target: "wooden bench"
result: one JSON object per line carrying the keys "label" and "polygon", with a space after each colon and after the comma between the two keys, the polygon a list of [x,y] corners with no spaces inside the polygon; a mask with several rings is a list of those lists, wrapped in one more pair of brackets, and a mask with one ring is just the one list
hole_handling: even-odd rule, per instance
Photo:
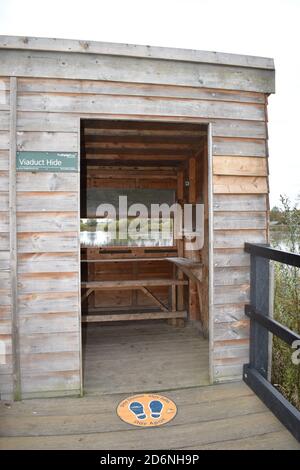
{"label": "wooden bench", "polygon": [[[154,278],[156,279],[149,279],[105,281],[89,281],[81,283],[81,287],[88,290],[82,295],[82,302],[85,301],[92,292],[98,290],[140,290],[146,295],[160,308],[160,312],[126,313],[112,313],[105,315],[82,315],[82,321],[85,322],[116,321],[138,319],[142,320],[149,319],[161,319],[186,318],[187,312],[184,310],[177,311],[176,306],[176,286],[183,286],[188,284],[188,281],[184,280],[174,279]],[[166,286],[171,287],[171,310],[153,294],[149,289],[149,287],[157,287],[160,286]]]}

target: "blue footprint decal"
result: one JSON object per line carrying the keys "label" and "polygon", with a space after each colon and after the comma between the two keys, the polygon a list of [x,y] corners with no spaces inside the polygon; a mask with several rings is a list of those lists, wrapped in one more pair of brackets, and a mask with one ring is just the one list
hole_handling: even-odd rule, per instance
{"label": "blue footprint decal", "polygon": [[146,414],[144,413],[144,409],[143,405],[139,402],[132,402],[129,406],[130,411],[134,414],[137,418],[142,420],[146,418]]}
{"label": "blue footprint decal", "polygon": [[163,409],[163,404],[161,401],[157,400],[153,400],[149,403],[149,407],[151,412],[151,417],[156,419],[160,418],[162,409]]}

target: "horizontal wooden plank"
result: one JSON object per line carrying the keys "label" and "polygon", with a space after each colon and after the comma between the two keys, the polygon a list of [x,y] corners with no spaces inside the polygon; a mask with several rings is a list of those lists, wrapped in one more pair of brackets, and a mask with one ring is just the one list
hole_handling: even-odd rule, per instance
{"label": "horizontal wooden plank", "polygon": [[0,191],[0,211],[8,211],[9,197],[9,196],[8,192],[4,192]]}
{"label": "horizontal wooden plank", "polygon": [[222,304],[220,305],[237,303],[237,304],[249,302],[249,298],[250,288],[249,283],[244,285],[219,286],[214,286],[214,301],[215,305]]}
{"label": "horizontal wooden plank", "polygon": [[[43,314],[35,313],[34,315],[24,316],[20,316],[19,322],[20,326],[20,330],[22,335],[44,334],[56,333],[71,332],[78,332],[79,328],[79,324],[78,315],[76,311],[72,312],[50,313],[41,313]],[[77,350],[77,355],[79,354]]]}
{"label": "horizontal wooden plank", "polygon": [[109,55],[85,54],[62,52],[58,54],[50,52],[18,50],[9,51],[1,49],[2,75],[7,76],[39,77],[102,80],[165,84],[173,85],[200,86],[208,88],[218,88],[261,92],[265,93],[274,92],[274,81],[275,75],[274,70],[259,69],[228,65],[224,66],[205,63],[184,62],[184,64],[169,60],[165,61],[147,58],[115,57]]}
{"label": "horizontal wooden plank", "polygon": [[7,150],[0,150],[0,171],[6,171],[8,170],[9,156],[9,151]]}
{"label": "horizontal wooden plank", "polygon": [[[51,192],[47,191],[41,192],[20,192],[19,190],[17,201],[17,212],[28,212],[29,210],[32,212],[40,212],[53,211],[54,208],[56,212],[60,211],[65,212],[71,211],[75,212],[78,208],[78,194],[75,192],[69,192],[63,191]],[[1,192],[0,194],[0,208],[1,206]]]}
{"label": "horizontal wooden plank", "polygon": [[151,84],[114,82],[95,80],[77,80],[51,79],[35,78],[31,79],[25,78],[20,78],[18,82],[18,93],[30,92],[53,93],[94,94],[137,96],[177,98],[225,101],[250,102],[253,103],[265,103],[265,98],[264,93],[239,92],[224,90],[202,88],[198,87],[166,86]]}
{"label": "horizontal wooden plank", "polygon": [[1,233],[0,231],[0,251],[9,251],[10,247],[9,242],[9,234],[7,233]]}
{"label": "horizontal wooden plank", "polygon": [[265,117],[264,110],[264,105],[260,104],[244,103],[219,101],[152,98],[150,100],[146,98],[134,96],[119,96],[116,100],[113,96],[105,95],[85,95],[33,93],[34,94],[20,94],[18,100],[18,111],[39,111],[70,113],[119,114],[131,114],[167,116],[186,116],[209,119],[208,118],[238,119],[245,120],[264,121]]}
{"label": "horizontal wooden plank", "polygon": [[[17,215],[17,232],[31,232],[35,231],[50,232],[65,232],[74,231],[78,230],[78,216],[77,212],[42,212],[42,209],[41,212],[22,212]],[[31,208],[28,204],[28,210],[31,210]],[[0,218],[0,228],[1,226],[1,216]],[[57,207],[53,204],[53,208]]]}
{"label": "horizontal wooden plank", "polygon": [[63,371],[49,372],[42,374],[35,374],[29,373],[28,375],[23,373],[22,376],[22,394],[33,392],[39,392],[43,393],[49,391],[56,391],[60,392],[66,390],[76,390],[79,394],[80,388],[80,370]]}
{"label": "horizontal wooden plank", "polygon": [[[2,351],[0,351],[0,395],[1,393],[1,383],[4,376],[8,376],[13,373],[12,360],[12,355],[10,354],[2,354]],[[4,382],[5,380],[7,378],[4,378]],[[2,394],[1,396],[1,401],[2,399]]]}
{"label": "horizontal wooden plank", "polygon": [[[3,307],[7,307],[11,305],[11,293],[9,289],[10,288],[2,288],[4,289],[0,289],[0,306]],[[4,272],[0,273],[0,274],[4,274],[2,273]]]}
{"label": "horizontal wooden plank", "polygon": [[[2,319],[1,317],[0,322],[0,335],[10,335],[11,333],[12,324],[11,323],[11,319]],[[3,352],[1,348],[0,351],[1,349],[0,358],[2,353]],[[0,362],[0,367],[2,364],[2,362]]]}
{"label": "horizontal wooden plank", "polygon": [[12,339],[11,334],[7,334],[1,334],[0,337],[1,344],[4,345],[4,349],[6,354],[11,355],[12,353]]}
{"label": "horizontal wooden plank", "polygon": [[[10,274],[8,270],[6,271],[0,271],[0,285],[1,293],[3,290],[7,290],[7,292],[10,288]],[[1,299],[0,302],[1,304]]]}
{"label": "horizontal wooden plank", "polygon": [[267,161],[265,158],[257,157],[250,157],[242,156],[244,157],[234,156],[214,156],[213,161],[213,173],[216,175],[225,175],[266,176],[268,175]]}
{"label": "horizontal wooden plank", "polygon": [[10,141],[9,136],[9,132],[7,131],[0,131],[0,150],[5,150],[9,149],[9,143]]}
{"label": "horizontal wooden plank", "polygon": [[250,282],[250,269],[247,265],[247,267],[230,267],[214,268],[214,286],[229,285],[242,285]]}
{"label": "horizontal wooden plank", "polygon": [[228,119],[224,120],[214,120],[212,123],[212,137],[235,137],[246,138],[263,139],[267,138],[266,126],[266,122],[255,121],[235,120],[231,120]]}
{"label": "horizontal wooden plank", "polygon": [[244,194],[268,194],[268,183],[266,177],[246,176],[214,176],[213,181],[213,189],[214,193],[219,194]]}
{"label": "horizontal wooden plank", "polygon": [[10,264],[10,252],[8,251],[0,251],[0,271],[4,271],[9,270]]}
{"label": "horizontal wooden plank", "polygon": [[237,380],[242,378],[243,372],[243,364],[239,364],[235,365],[217,365],[213,367],[214,371],[215,381],[218,382],[225,382],[229,380]]}
{"label": "horizontal wooden plank", "polygon": [[26,273],[18,275],[18,292],[21,294],[43,292],[47,293],[54,292],[76,292],[78,289],[78,273],[53,273],[49,272],[47,273]]}
{"label": "horizontal wooden plank", "polygon": [[81,282],[81,287],[85,288],[98,290],[115,289],[115,290],[122,289],[129,289],[138,288],[146,286],[161,286],[182,285],[186,285],[189,283],[185,280],[171,279],[158,278],[152,279],[147,278],[143,279],[140,278],[136,280],[125,280],[103,281],[95,281]]}
{"label": "horizontal wooden plank", "polygon": [[212,147],[213,155],[241,156],[266,157],[266,143],[264,139],[247,139],[233,138],[213,137]]}
{"label": "horizontal wooden plank", "polygon": [[[66,173],[36,173],[18,172],[17,177],[17,190],[21,192],[27,191],[32,192],[36,191],[40,192],[43,191],[49,192],[50,191],[60,191],[58,192],[67,191],[65,192],[75,191],[78,187],[78,175],[75,173],[70,174]],[[1,180],[1,173],[0,175],[0,182]]]}
{"label": "horizontal wooden plank", "polygon": [[28,335],[21,336],[20,341],[20,346],[22,354],[30,354],[49,353],[53,352],[57,353],[61,352],[70,351],[74,352],[79,350],[79,332],[66,332],[62,333],[51,333]]}
{"label": "horizontal wooden plank", "polygon": [[18,94],[18,111],[32,111],[59,112],[107,114],[133,114],[167,116],[186,116],[210,119],[211,118],[236,119],[261,121],[265,121],[265,110],[264,105],[260,104],[198,100],[150,98],[151,100],[143,97],[131,96],[119,96],[117,100],[114,96],[102,95],[83,95],[40,93],[35,93],[29,94]]}
{"label": "horizontal wooden plank", "polygon": [[[218,323],[214,323],[214,338],[216,341],[220,341],[233,340],[249,338],[249,327],[250,321],[246,318],[238,320],[232,322]],[[239,357],[236,361],[236,363],[240,363],[241,361]]]}
{"label": "horizontal wooden plank", "polygon": [[[245,319],[245,307],[243,303],[241,304],[234,304],[216,305],[213,307],[214,323],[222,323],[238,321],[244,319]],[[217,349],[215,346],[214,350],[217,351]]]}
{"label": "horizontal wooden plank", "polygon": [[18,273],[42,273],[65,272],[63,273],[72,272],[78,272],[79,258],[77,253],[60,253],[55,252],[51,253],[38,253],[18,254]]}
{"label": "horizontal wooden plank", "polygon": [[[0,408],[1,418],[14,419],[9,423],[13,424],[15,419],[25,418],[25,423],[28,416],[34,419],[33,413],[38,405],[39,416],[47,418],[61,416],[63,411],[65,416],[78,416],[79,418],[87,414],[98,413],[109,413],[119,397],[115,394],[102,395],[100,402],[98,396],[84,396],[80,401],[82,406],[78,407],[78,400],[71,399],[67,401],[59,399],[47,400],[42,399],[23,402],[16,402],[11,408],[7,408],[3,403]],[[169,392],[172,399],[176,401],[177,405],[181,407],[190,407],[190,403],[201,412],[204,404],[212,400],[212,408],[215,408],[216,403],[222,404],[222,401],[230,399],[234,401],[246,397],[253,396],[253,392],[242,382],[237,382],[220,387],[215,385],[211,385],[207,387],[193,387],[186,389],[178,389]],[[115,422],[122,424],[117,418]],[[10,430],[16,429],[15,425]],[[47,428],[43,430],[47,433]],[[116,326],[110,328],[116,329]],[[124,331],[124,325],[121,330]],[[183,419],[185,415],[183,412]],[[19,427],[19,434],[21,430]],[[105,329],[109,327],[105,326]]]}
{"label": "horizontal wooden plank", "polygon": [[48,313],[71,312],[78,312],[79,304],[78,297],[78,293],[60,293],[59,295],[56,293],[38,293],[34,294],[25,294],[19,296],[19,315],[29,315],[39,313]]}
{"label": "horizontal wooden plank", "polygon": [[214,249],[214,267],[235,267],[250,266],[250,255],[246,253],[242,247],[239,249],[230,249],[226,248],[226,249],[222,248]]}
{"label": "horizontal wooden plank", "polygon": [[64,352],[54,353],[27,354],[23,354],[22,361],[24,365],[23,374],[26,375],[31,374],[35,375],[46,374],[54,372],[71,371],[78,371],[80,367],[79,362],[79,356],[78,351],[68,351]]}
{"label": "horizontal wooden plank", "polygon": [[10,81],[9,77],[1,76],[0,79],[0,89],[2,92],[11,90],[10,89]]}
{"label": "horizontal wooden plank", "polygon": [[5,399],[1,397],[8,395],[7,396],[11,398],[12,398],[13,386],[13,381],[12,374],[10,373],[6,374],[1,375],[0,386],[0,393],[1,399]]}
{"label": "horizontal wooden plank", "polygon": [[58,232],[54,233],[38,232],[30,232],[26,233],[18,233],[18,253],[28,253],[51,252],[74,252],[78,250],[79,237],[77,232],[66,232],[62,233]]}
{"label": "horizontal wooden plank", "polygon": [[239,248],[243,250],[245,242],[254,243],[266,243],[266,230],[216,230],[214,233],[214,248]]}
{"label": "horizontal wooden plank", "polygon": [[225,212],[217,211],[214,215],[214,220],[213,222],[214,230],[220,230],[249,229],[267,229],[267,217],[266,212],[235,212],[231,211],[229,212]]}
{"label": "horizontal wooden plank", "polygon": [[[0,80],[0,106],[1,114],[4,113],[3,119],[4,118],[5,119],[10,109],[10,98],[9,85],[7,86],[5,82],[6,79],[7,81],[7,77],[5,78],[2,77]],[[9,129],[9,127],[6,127],[6,123],[4,127],[4,128]],[[0,122],[2,121],[3,122],[1,119]]]}
{"label": "horizontal wooden plank", "polygon": [[[18,130],[23,131],[44,131],[49,132],[53,131],[60,132],[78,132],[79,122],[79,115],[76,113],[48,112],[41,112],[37,111],[33,112],[19,111],[17,114],[17,122]],[[265,122],[261,121],[231,120],[229,119],[211,119],[212,125],[212,136],[256,138],[266,138],[266,127]],[[172,121],[172,117],[163,118],[162,116],[155,116],[149,115],[145,116],[135,113],[130,118],[133,119],[156,121],[164,122],[167,120]],[[80,117],[85,118],[96,118],[104,120],[112,116],[109,114],[96,115],[92,113],[80,113]],[[201,122],[201,118],[184,117],[185,121],[192,123]],[[129,120],[130,116],[117,113],[116,118],[122,120]],[[173,122],[180,122],[180,118],[173,118]],[[208,120],[202,117],[202,123]]]}
{"label": "horizontal wooden plank", "polygon": [[[2,110],[0,114],[0,130],[3,131],[9,131],[9,111],[6,111]],[[3,105],[3,100],[5,103],[6,99],[6,96],[3,97],[3,94],[0,88],[0,110]]]}
{"label": "horizontal wooden plank", "polygon": [[8,192],[8,171],[0,171],[0,192]]}
{"label": "horizontal wooden plank", "polygon": [[164,59],[178,61],[199,62],[226,65],[243,66],[247,68],[258,68],[274,70],[274,60],[270,58],[219,52],[205,51],[190,49],[184,49],[143,45],[87,41],[68,39],[44,38],[35,37],[1,36],[0,45],[0,49],[17,49],[43,51],[63,52],[66,51],[87,54],[87,55],[94,54],[131,57]]}
{"label": "horizontal wooden plank", "polygon": [[73,152],[78,150],[78,133],[47,132],[29,132],[17,131],[17,149],[20,151],[46,151],[69,152]]}
{"label": "horizontal wooden plank", "polygon": [[[260,194],[245,195],[227,194],[215,194],[213,200],[213,208],[214,212],[219,211],[252,211],[267,211],[267,200],[266,195]],[[261,158],[260,161],[264,161]]]}
{"label": "horizontal wooden plank", "polygon": [[[233,363],[237,363],[237,360],[245,360],[246,363],[249,358],[249,339],[246,338],[241,341],[240,340],[235,343],[231,341],[220,341],[224,346],[215,346],[214,350],[213,355],[216,361],[224,361],[227,359]],[[217,342],[216,344],[221,343]]]}
{"label": "horizontal wooden plank", "polygon": [[0,319],[3,320],[10,320],[11,318],[11,307],[10,305],[8,306],[0,306]]}
{"label": "horizontal wooden plank", "polygon": [[137,312],[131,313],[124,313],[104,314],[82,315],[82,322],[85,323],[103,322],[126,321],[151,320],[163,319],[180,318],[184,319],[187,318],[187,311],[169,311],[167,312],[163,311],[158,312],[146,312],[141,313]]}
{"label": "horizontal wooden plank", "polygon": [[8,232],[9,230],[9,217],[8,212],[2,212],[1,210],[0,215],[0,232]]}

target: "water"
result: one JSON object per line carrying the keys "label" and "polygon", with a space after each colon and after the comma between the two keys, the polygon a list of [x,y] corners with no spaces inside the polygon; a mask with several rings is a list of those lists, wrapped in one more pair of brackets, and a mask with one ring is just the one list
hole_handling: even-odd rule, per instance
{"label": "water", "polygon": [[[292,249],[289,231],[287,229],[279,227],[271,227],[270,234],[270,238],[271,246],[278,249],[289,252],[293,251]],[[300,249],[300,239],[299,239],[296,244],[296,250],[294,250],[294,251],[299,253]]]}
{"label": "water", "polygon": [[82,246],[89,247],[98,247],[121,246],[151,247],[168,247],[173,246],[173,238],[171,234],[166,238],[162,238],[161,232],[157,232],[151,231],[151,238],[126,239],[122,240],[116,239],[112,239],[108,232],[98,231],[81,231],[80,236],[80,242]]}

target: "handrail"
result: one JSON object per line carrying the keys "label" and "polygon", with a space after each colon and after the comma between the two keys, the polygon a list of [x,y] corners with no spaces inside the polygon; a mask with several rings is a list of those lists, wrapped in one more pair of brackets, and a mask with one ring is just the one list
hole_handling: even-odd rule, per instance
{"label": "handrail", "polygon": [[300,255],[293,253],[272,248],[266,245],[257,244],[245,243],[245,252],[271,260],[297,267],[300,267]]}
{"label": "handrail", "polygon": [[273,334],[278,337],[291,347],[294,341],[300,341],[300,335],[294,332],[288,328],[278,322],[272,318],[265,315],[253,308],[249,305],[245,305],[245,313],[249,318],[254,320],[257,322]]}
{"label": "handrail", "polygon": [[267,245],[245,243],[245,252],[250,253],[250,304],[245,306],[245,315],[250,318],[250,363],[244,365],[243,379],[289,430],[300,443],[300,413],[267,379],[267,374],[269,362],[269,332],[281,339],[291,347],[295,341],[300,341],[300,335],[286,327],[269,316],[269,282],[270,274],[269,260],[275,261],[296,267],[300,267],[300,255],[271,248]]}

